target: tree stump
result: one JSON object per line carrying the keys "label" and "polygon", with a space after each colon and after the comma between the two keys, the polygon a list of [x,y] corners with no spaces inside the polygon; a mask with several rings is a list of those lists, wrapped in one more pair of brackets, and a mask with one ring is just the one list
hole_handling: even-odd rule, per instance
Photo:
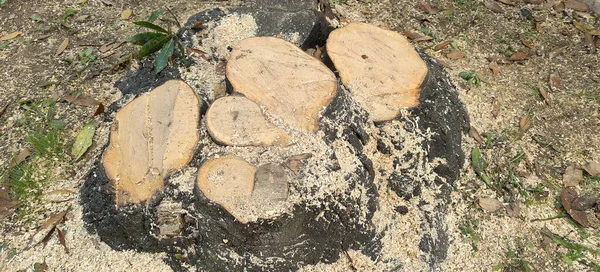
{"label": "tree stump", "polygon": [[[334,30],[312,6],[312,1],[284,1],[288,5],[262,0],[260,5],[233,9],[226,13],[218,9],[205,11],[191,17],[180,33],[187,46],[200,49],[211,58],[187,59],[192,63],[154,75],[150,64],[143,64],[139,71],[123,78],[117,85],[126,96],[110,107],[105,122],[113,127],[102,158],[95,164],[81,190],[84,215],[89,230],[113,248],[169,253],[166,261],[177,271],[193,265],[199,271],[284,271],[341,265],[352,255],[378,270],[405,268],[409,270],[436,269],[445,258],[449,244],[445,211],[452,183],[458,176],[465,158],[459,145],[468,128],[468,118],[452,84],[439,64],[424,54],[418,52],[399,34],[363,23],[352,23]],[[326,48],[323,55],[307,54],[305,49]],[[418,257],[412,264],[404,261],[416,252]],[[276,26],[287,17],[283,33]],[[203,29],[191,28],[199,21],[205,21]],[[236,33],[231,25],[242,26]]]}

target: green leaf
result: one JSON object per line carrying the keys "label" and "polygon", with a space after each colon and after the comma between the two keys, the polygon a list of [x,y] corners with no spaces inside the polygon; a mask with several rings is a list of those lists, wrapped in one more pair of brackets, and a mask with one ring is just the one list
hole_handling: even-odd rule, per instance
{"label": "green leaf", "polygon": [[59,130],[63,129],[66,125],[66,122],[63,121],[58,119],[51,120],[49,124],[51,128],[55,130]]}
{"label": "green leaf", "polygon": [[137,21],[133,24],[147,28],[152,29],[156,31],[166,33],[168,34],[169,32],[163,28],[159,26],[149,22],[145,21]]}
{"label": "green leaf", "polygon": [[465,71],[461,72],[457,75],[465,80],[471,80],[469,79],[473,78],[473,74],[472,74],[468,72],[463,72]]}
{"label": "green leaf", "polygon": [[153,22],[163,13],[164,13],[165,10],[161,8],[162,9],[159,9],[153,12],[149,18],[148,18],[147,22],[153,23],[151,22]]}
{"label": "green leaf", "polygon": [[144,44],[138,53],[138,59],[141,59],[161,49],[165,43],[167,43],[173,37],[169,36],[166,36],[162,37],[158,37],[151,40]]}
{"label": "green leaf", "polygon": [[156,32],[144,32],[135,35],[126,40],[126,42],[133,43],[133,44],[142,45],[153,39],[157,38],[164,37],[167,35],[162,33]]}
{"label": "green leaf", "polygon": [[74,15],[78,13],[78,10],[72,8],[68,8],[63,15],[61,21],[65,22],[69,17]]}
{"label": "green leaf", "polygon": [[5,5],[6,4],[6,0],[0,0],[0,5]]}
{"label": "green leaf", "polygon": [[90,120],[81,130],[78,134],[72,148],[71,152],[74,157],[76,162],[87,150],[92,144],[93,137],[96,129],[94,125],[94,120]]}
{"label": "green leaf", "polygon": [[167,65],[168,63],[169,57],[172,53],[174,50],[174,46],[175,42],[174,39],[172,39],[164,45],[157,56],[155,60],[155,73],[157,74],[161,72]]}
{"label": "green leaf", "polygon": [[33,14],[31,17],[32,22],[38,22],[42,20],[40,15],[38,14]]}

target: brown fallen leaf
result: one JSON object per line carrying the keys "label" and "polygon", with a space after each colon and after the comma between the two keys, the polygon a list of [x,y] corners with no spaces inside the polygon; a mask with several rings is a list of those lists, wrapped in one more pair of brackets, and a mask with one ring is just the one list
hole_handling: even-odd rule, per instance
{"label": "brown fallen leaf", "polygon": [[89,107],[93,106],[97,106],[101,104],[100,102],[91,97],[84,95],[68,95],[63,98],[63,100],[76,105],[83,106],[89,106]]}
{"label": "brown fallen leaf", "polygon": [[74,192],[70,190],[62,189],[57,189],[59,190],[54,190],[50,192],[42,194],[41,197],[42,200],[55,203],[58,203],[67,201],[73,198]]}
{"label": "brown fallen leaf", "polygon": [[495,98],[493,98],[492,101],[492,110],[491,112],[493,117],[496,118],[499,116],[500,110],[500,106],[498,100]]}
{"label": "brown fallen leaf", "polygon": [[287,161],[287,164],[283,165],[285,166],[289,169],[296,174],[297,174],[304,165],[304,160],[305,160],[312,157],[312,154],[308,153],[304,153],[304,154],[295,155],[290,157]]}
{"label": "brown fallen leaf", "polygon": [[492,72],[494,76],[498,76],[499,74],[499,68],[498,64],[494,61],[493,61],[488,64],[490,65],[488,65]]}
{"label": "brown fallen leaf", "polygon": [[538,89],[540,93],[540,94],[544,100],[547,105],[551,106],[552,104],[552,102],[547,91],[546,90],[542,85],[541,83],[538,83]]}
{"label": "brown fallen leaf", "polygon": [[436,63],[437,62],[441,65],[446,68],[451,68],[451,67],[450,63],[445,60],[441,59],[435,58]]}
{"label": "brown fallen leaf", "polygon": [[492,213],[497,211],[501,208],[503,207],[502,203],[498,200],[494,198],[480,198],[478,202],[481,208],[484,210]]}
{"label": "brown fallen leaf", "polygon": [[15,207],[16,207],[18,203],[12,200],[9,195],[8,190],[5,186],[0,186],[0,219],[1,219],[10,215]]}
{"label": "brown fallen leaf", "polygon": [[93,115],[94,116],[100,115],[101,114],[105,112],[105,108],[103,104],[101,103],[100,103],[97,108]]}
{"label": "brown fallen leaf", "polygon": [[16,32],[14,32],[1,37],[0,38],[0,42],[11,40],[17,37],[23,33],[18,31]]}
{"label": "brown fallen leaf", "polygon": [[600,176],[600,162],[591,161],[587,161],[583,166],[582,168],[591,176]]}
{"label": "brown fallen leaf", "polygon": [[453,50],[446,54],[447,59],[448,58],[454,60],[456,60],[464,58],[466,55],[465,53],[457,50]]}
{"label": "brown fallen leaf", "polygon": [[11,168],[19,164],[29,157],[31,154],[31,152],[29,148],[27,147],[25,147],[13,158],[9,164],[9,168]]}
{"label": "brown fallen leaf", "polygon": [[508,5],[513,6],[517,5],[516,4],[514,0],[498,0],[498,2]]}
{"label": "brown fallen leaf", "polygon": [[188,50],[188,54],[194,53],[199,55],[202,58],[207,61],[210,61],[212,58],[205,52],[199,49],[193,48],[189,48],[185,49]]}
{"label": "brown fallen leaf", "polygon": [[520,216],[521,207],[520,203],[521,202],[517,200],[512,206],[510,204],[505,206],[505,209],[509,217],[516,217]]}
{"label": "brown fallen leaf", "polygon": [[56,56],[60,55],[68,46],[69,44],[69,40],[67,37],[59,46],[55,54],[55,56]]}
{"label": "brown fallen leaf", "polygon": [[123,10],[121,14],[121,19],[124,20],[128,20],[130,18],[132,14],[132,10],[130,9],[125,9],[127,10]]}
{"label": "brown fallen leaf", "polygon": [[479,144],[481,144],[485,142],[485,141],[478,131],[475,127],[471,126],[469,130],[469,136],[476,140]]}
{"label": "brown fallen leaf", "polygon": [[47,263],[46,263],[45,259],[44,259],[41,265],[40,265],[38,270],[35,271],[40,272],[46,272],[46,271],[48,267]]}
{"label": "brown fallen leaf", "polygon": [[51,215],[37,230],[35,234],[31,238],[30,242],[30,246],[36,245],[42,242],[46,242],[54,231],[56,226],[63,220],[65,216],[69,211],[68,209],[62,212]]}
{"label": "brown fallen leaf", "polygon": [[416,42],[432,40],[432,38],[428,36],[415,32],[410,31],[408,30],[404,30],[404,35],[410,39],[411,41]]}
{"label": "brown fallen leaf", "polygon": [[565,8],[570,9],[581,12],[586,12],[590,9],[589,8],[586,3],[576,0],[566,0],[562,3],[564,3]]}
{"label": "brown fallen leaf", "polygon": [[572,202],[571,207],[572,209],[580,211],[586,211],[593,208],[596,204],[598,200],[598,195],[587,194],[583,194],[585,195],[579,196]]}
{"label": "brown fallen leaf", "polygon": [[576,165],[572,164],[565,169],[565,173],[563,175],[563,179],[562,179],[564,187],[573,187],[578,186],[581,181],[583,177],[583,173],[581,169],[579,169]]}
{"label": "brown fallen leaf", "polygon": [[529,119],[528,115],[524,115],[521,119],[519,125],[519,126],[521,133],[523,133],[529,130],[531,127],[532,126],[530,118]]}
{"label": "brown fallen leaf", "polygon": [[540,4],[546,1],[547,0],[525,0],[525,2],[531,4],[536,4],[534,5]]}
{"label": "brown fallen leaf", "polygon": [[420,1],[418,4],[418,8],[419,8],[429,14],[435,14],[441,11],[442,9],[436,7],[432,7],[428,2],[424,1]]}
{"label": "brown fallen leaf", "polygon": [[434,51],[438,51],[446,47],[452,43],[449,41],[445,41],[443,42],[442,42],[438,44],[434,47]]}
{"label": "brown fallen leaf", "polygon": [[559,74],[557,73],[553,73],[549,75],[549,80],[550,90],[553,91],[557,91],[561,89],[562,87],[562,81]]}
{"label": "brown fallen leaf", "polygon": [[486,7],[492,11],[496,13],[503,13],[504,11],[502,7],[495,1],[491,0],[488,0],[484,1],[485,8]]}
{"label": "brown fallen leaf", "polygon": [[564,188],[561,193],[560,198],[561,198],[561,202],[565,210],[574,220],[580,224],[585,227],[589,227],[589,221],[588,221],[586,213],[583,211],[573,209],[573,202],[577,200],[579,194],[574,190],[570,188]]}
{"label": "brown fallen leaf", "polygon": [[514,61],[521,61],[526,59],[528,54],[527,52],[516,52],[510,56],[509,60]]}
{"label": "brown fallen leaf", "polygon": [[523,44],[524,45],[529,48],[532,48],[533,47],[533,43],[522,34],[519,34],[519,38],[520,40]]}
{"label": "brown fallen leaf", "polygon": [[64,233],[58,228],[56,228],[60,244],[64,247],[66,253],[68,254],[69,252],[69,250],[66,245],[66,241]]}
{"label": "brown fallen leaf", "polygon": [[7,103],[3,106],[0,108],[0,117],[4,114],[10,103],[11,102]]}

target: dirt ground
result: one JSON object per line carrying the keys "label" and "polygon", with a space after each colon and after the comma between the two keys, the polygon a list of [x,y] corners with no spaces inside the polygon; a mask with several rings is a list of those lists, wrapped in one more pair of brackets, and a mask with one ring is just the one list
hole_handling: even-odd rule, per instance
{"label": "dirt ground", "polygon": [[[332,9],[341,22],[364,21],[412,36],[414,45],[444,63],[469,113],[472,127],[478,131],[465,139],[464,150],[468,155],[477,145],[487,163],[485,170],[477,174],[468,160],[454,188],[449,216],[452,239],[444,271],[600,271],[599,204],[580,217],[567,215],[561,195],[564,174],[576,173],[572,189],[595,200],[600,188],[600,178],[580,170],[587,162],[600,162],[600,20],[598,15],[562,1],[478,0],[437,0],[421,4],[417,1],[332,0]],[[76,162],[71,149],[80,130],[91,120],[96,120],[97,102],[86,105],[64,102],[65,95],[74,94],[92,98],[107,107],[122,96],[112,84],[126,73],[138,69],[135,62],[120,69],[111,69],[114,63],[137,47],[127,44],[108,48],[106,44],[118,44],[139,31],[132,21],[148,18],[151,12],[165,6],[183,23],[190,16],[206,8],[237,5],[240,1],[103,1],[32,1],[0,0],[0,175],[0,263],[0,271],[40,271],[46,265],[48,271],[164,271],[171,269],[162,261],[164,254],[114,251],[84,229],[79,202],[79,187],[108,138],[108,126],[97,127],[91,148]],[[37,230],[52,214],[70,210],[47,242]],[[17,192],[4,189],[14,178],[23,181],[17,185],[28,189]],[[51,127],[61,127],[51,139],[40,136]],[[2,204],[20,202],[3,217]],[[358,270],[371,270],[357,261],[354,265]],[[589,220],[588,228],[579,224],[582,217]],[[19,160],[25,149],[31,150],[31,155]],[[435,46],[445,41],[451,42],[441,50]],[[63,51],[60,47],[66,38],[69,44]],[[124,16],[123,10],[132,10],[131,17]],[[22,32],[11,40],[9,34]],[[486,185],[482,176],[490,177]],[[47,152],[35,149],[41,145]]]}

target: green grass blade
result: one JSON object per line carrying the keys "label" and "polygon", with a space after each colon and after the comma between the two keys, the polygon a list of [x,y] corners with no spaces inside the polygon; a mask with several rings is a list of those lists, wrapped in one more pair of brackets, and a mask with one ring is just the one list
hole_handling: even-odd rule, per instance
{"label": "green grass blade", "polygon": [[156,38],[165,37],[166,35],[167,34],[156,32],[145,32],[134,35],[125,41],[127,42],[139,45],[143,45],[149,41]]}
{"label": "green grass blade", "polygon": [[144,44],[138,53],[137,59],[141,59],[161,49],[168,41],[172,39],[172,37],[170,36],[166,36],[164,37],[159,37],[151,40]]}
{"label": "green grass blade", "polygon": [[167,65],[168,63],[169,57],[172,53],[173,52],[175,47],[175,43],[174,39],[172,39],[164,45],[157,56],[155,60],[155,73],[157,74],[161,72]]}
{"label": "green grass blade", "polygon": [[153,22],[163,13],[164,13],[165,10],[161,8],[162,9],[159,9],[153,12],[149,18],[148,18],[147,22],[153,23],[151,22]]}
{"label": "green grass blade", "polygon": [[154,30],[160,32],[166,33],[168,34],[169,32],[163,28],[159,26],[149,22],[145,21],[137,21],[133,24],[140,26]]}

